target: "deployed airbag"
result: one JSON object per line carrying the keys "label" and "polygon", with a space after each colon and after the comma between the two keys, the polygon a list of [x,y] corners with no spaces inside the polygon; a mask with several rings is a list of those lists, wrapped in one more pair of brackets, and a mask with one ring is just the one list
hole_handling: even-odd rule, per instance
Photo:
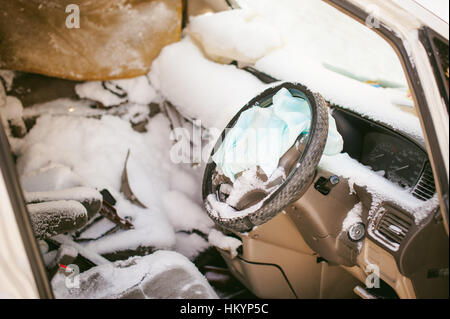
{"label": "deployed airbag", "polygon": [[[308,134],[311,126],[311,110],[307,100],[292,96],[286,88],[282,88],[273,97],[273,105],[265,108],[255,106],[242,113],[235,125],[228,133],[223,142],[212,158],[221,172],[233,181],[238,173],[259,166],[268,177],[277,169],[280,158],[293,146],[300,134]],[[328,138],[324,154],[333,155],[341,152],[343,148],[343,140],[338,131],[333,117],[329,115],[329,123]]]}

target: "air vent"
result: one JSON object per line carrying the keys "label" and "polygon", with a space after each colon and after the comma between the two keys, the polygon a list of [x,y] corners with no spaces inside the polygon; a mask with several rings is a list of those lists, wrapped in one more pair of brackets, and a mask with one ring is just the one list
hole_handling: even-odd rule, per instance
{"label": "air vent", "polygon": [[395,250],[399,247],[401,243],[408,233],[410,229],[413,224],[413,218],[399,212],[386,211],[380,219],[378,224],[376,228],[376,232],[389,246]]}
{"label": "air vent", "polygon": [[425,166],[424,170],[418,182],[414,188],[412,193],[415,197],[424,201],[428,200],[433,197],[436,192],[436,189],[432,170],[430,165],[431,164],[427,162]]}

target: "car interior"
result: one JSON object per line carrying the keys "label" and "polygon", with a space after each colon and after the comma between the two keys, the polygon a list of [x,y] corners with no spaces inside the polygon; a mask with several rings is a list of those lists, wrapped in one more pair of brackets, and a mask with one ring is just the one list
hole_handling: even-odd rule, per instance
{"label": "car interior", "polygon": [[[64,62],[44,75],[41,71],[50,60],[41,57],[36,70],[11,67],[14,72],[0,70],[0,114],[21,183],[31,221],[55,295],[62,298],[179,298],[211,297],[230,298],[330,299],[338,298],[385,299],[448,298],[449,238],[442,215],[429,154],[401,61],[389,44],[365,25],[348,21],[353,19],[326,3],[306,5],[306,12],[290,13],[292,21],[302,20],[295,31],[290,24],[284,30],[283,49],[269,48],[261,59],[244,61],[237,44],[228,50],[226,36],[220,39],[225,44],[215,52],[208,33],[220,28],[210,22],[215,15],[225,24],[228,20],[220,14],[252,8],[259,11],[259,20],[279,12],[260,8],[255,0],[229,1],[157,1],[161,3],[180,3],[173,33],[149,49],[156,52],[150,76],[145,76],[159,97],[140,103],[131,103],[134,97],[127,82],[103,80],[105,69],[88,81],[61,75],[75,63]],[[294,97],[308,102],[311,113],[310,126],[283,155],[277,165],[283,172],[282,177],[257,172],[253,178],[267,186],[246,188],[229,204],[233,188],[246,174],[236,175],[236,181],[231,181],[212,159],[204,163],[182,164],[183,170],[167,164],[167,150],[181,142],[176,139],[169,142],[170,130],[179,127],[191,129],[197,125],[207,111],[189,110],[189,106],[209,93],[207,83],[216,80],[202,79],[201,64],[188,66],[190,53],[209,67],[223,67],[218,74],[221,96],[233,95],[239,89],[244,94],[232,111],[224,111],[217,133],[222,138],[207,146],[206,159],[212,158],[243,114],[253,107],[268,109],[274,105],[277,92],[284,88]],[[67,293],[64,286],[64,264],[79,266],[83,291]],[[337,154],[326,155],[328,126],[334,123],[343,147]],[[435,50],[440,58],[448,86],[448,43],[437,39]],[[142,277],[146,266],[156,273],[141,282],[121,283],[129,277],[121,273],[125,268]],[[172,259],[182,273],[157,272],[157,266]],[[251,85],[232,91],[234,79],[225,72],[236,72]],[[319,21],[327,31],[306,36],[310,21]],[[160,205],[158,189],[169,183],[172,189]],[[190,290],[179,295],[172,292],[190,280],[194,282]],[[141,215],[158,205],[164,208],[146,219]],[[187,222],[167,211],[180,211],[193,220]],[[189,259],[193,269],[177,256],[164,250],[173,250]],[[175,239],[164,238],[165,224],[170,225]],[[343,24],[335,26],[327,20],[341,16]],[[105,295],[97,292],[107,286],[115,286]],[[211,118],[221,117],[220,104],[215,111]],[[145,136],[146,140],[132,141],[131,136]],[[188,149],[196,147],[194,139],[187,141]],[[175,184],[181,184],[187,190],[182,195]],[[321,61],[317,64],[308,62],[311,55]],[[96,91],[84,85],[95,81]],[[2,87],[5,92],[5,106],[1,104]],[[163,135],[162,142],[147,136]],[[125,78],[136,78],[131,68]],[[195,214],[190,214],[191,202],[195,202]],[[115,264],[114,277],[110,271],[110,262]],[[178,98],[184,89],[187,101]],[[95,125],[104,125],[105,129],[96,131]],[[278,15],[274,23],[283,25]],[[153,229],[141,226],[154,223]],[[389,59],[388,67],[379,67]],[[196,198],[183,202],[180,198]],[[216,241],[211,232],[218,232]]]}

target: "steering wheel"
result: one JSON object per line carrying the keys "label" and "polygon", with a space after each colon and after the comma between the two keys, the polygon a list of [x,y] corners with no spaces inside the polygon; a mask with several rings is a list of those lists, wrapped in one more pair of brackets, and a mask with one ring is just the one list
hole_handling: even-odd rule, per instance
{"label": "steering wheel", "polygon": [[223,131],[211,155],[213,156],[214,150],[218,150],[230,129],[234,127],[239,118],[241,113],[256,105],[260,107],[268,107],[272,105],[272,98],[280,89],[285,88],[290,92],[292,96],[306,100],[310,106],[311,116],[311,124],[307,137],[300,135],[297,140],[301,143],[297,143],[280,159],[279,166],[283,167],[286,173],[286,180],[282,183],[269,195],[254,190],[248,193],[242,200],[242,208],[248,207],[250,203],[254,205],[258,204],[259,208],[244,215],[239,215],[235,217],[223,217],[216,209],[217,205],[212,205],[208,199],[212,194],[218,202],[223,202],[218,193],[220,182],[217,177],[216,163],[210,158],[205,170],[202,189],[204,205],[210,218],[219,226],[228,230],[242,233],[250,231],[256,226],[262,225],[273,218],[291,204],[298,200],[311,183],[324,150],[328,134],[328,110],[327,103],[320,94],[310,92],[305,86],[288,82],[268,89],[253,99],[240,110]]}

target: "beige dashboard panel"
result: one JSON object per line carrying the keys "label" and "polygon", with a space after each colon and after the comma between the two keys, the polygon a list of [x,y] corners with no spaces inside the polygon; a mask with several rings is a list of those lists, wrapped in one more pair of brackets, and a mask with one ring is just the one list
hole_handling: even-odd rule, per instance
{"label": "beige dashboard panel", "polygon": [[360,282],[339,266],[332,266],[318,260],[317,256],[306,243],[292,219],[287,214],[281,213],[275,218],[263,225],[258,227],[246,235],[237,234],[243,242],[243,254],[238,258],[232,258],[228,252],[220,251],[234,275],[242,282],[257,296],[263,298],[354,298],[353,288]]}
{"label": "beige dashboard panel", "polygon": [[358,258],[358,264],[361,270],[366,270],[371,265],[379,266],[380,278],[383,280],[395,290],[400,299],[415,299],[416,297],[411,280],[401,274],[398,268],[395,260],[393,256],[369,239],[366,238],[361,252]]}
{"label": "beige dashboard panel", "polygon": [[73,5],[73,0],[19,0],[15,1],[0,0],[0,68],[34,73],[74,80],[103,80],[134,77],[145,74],[149,71],[152,62],[159,54],[163,47],[180,39],[182,22],[182,0],[81,0],[76,2],[78,10]]}
{"label": "beige dashboard panel", "polygon": [[237,278],[250,290],[257,296],[260,298],[271,299],[275,298],[282,299],[289,299],[296,298],[291,288],[283,275],[282,271],[274,265],[266,264],[262,264],[247,262],[241,259],[230,259],[228,252],[220,251],[233,275]]}
{"label": "beige dashboard panel", "polygon": [[277,245],[278,246],[292,250],[305,254],[311,255],[315,255],[315,253],[304,240],[298,229],[292,219],[283,212],[282,212],[269,222],[261,226],[257,227],[251,232],[248,234],[247,238],[254,239],[264,242]]}

